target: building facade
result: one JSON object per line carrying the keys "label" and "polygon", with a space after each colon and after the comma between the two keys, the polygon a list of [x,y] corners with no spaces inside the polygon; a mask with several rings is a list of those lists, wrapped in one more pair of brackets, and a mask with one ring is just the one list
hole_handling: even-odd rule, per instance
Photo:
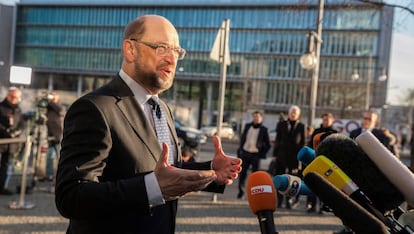
{"label": "building facade", "polygon": [[[215,109],[217,111],[220,74],[220,64],[210,59],[209,54],[219,27],[224,19],[230,19],[230,43],[231,65],[227,67],[227,77],[224,108],[224,122],[240,122],[248,111],[259,109],[270,115],[286,112],[290,104],[301,106],[304,118],[309,110],[312,71],[301,68],[299,58],[308,48],[307,33],[316,30],[318,9],[318,1],[314,0],[269,0],[193,1],[186,0],[168,1],[97,0],[81,1],[22,0],[14,6],[13,33],[10,37],[11,43],[11,65],[28,66],[33,68],[34,73],[31,88],[68,91],[76,97],[94,89],[109,81],[120,69],[123,28],[129,21],[143,14],[157,14],[165,16],[175,25],[180,36],[180,44],[187,52],[186,58],[178,62],[175,85],[163,95],[173,107],[187,112],[190,117],[182,117],[198,127],[215,122]],[[347,0],[331,0],[324,6],[322,41],[316,108],[316,116],[327,111],[333,112],[337,118],[359,118],[368,101],[370,107],[381,108],[385,104],[387,80],[382,80],[389,68],[393,15],[393,8]],[[3,78],[2,83],[7,85],[7,80]]]}

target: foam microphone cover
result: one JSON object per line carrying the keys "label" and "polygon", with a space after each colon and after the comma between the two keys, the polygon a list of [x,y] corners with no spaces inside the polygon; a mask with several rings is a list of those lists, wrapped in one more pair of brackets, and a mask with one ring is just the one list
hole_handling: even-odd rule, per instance
{"label": "foam microphone cover", "polygon": [[377,234],[384,233],[389,233],[385,225],[379,220],[350,198],[344,193],[336,188],[336,187],[326,180],[320,175],[314,172],[309,172],[304,177],[305,182],[318,197],[332,209],[334,214],[341,219],[344,224],[352,229],[356,233],[362,233],[366,234],[370,233]]}
{"label": "foam microphone cover", "polygon": [[404,198],[400,191],[396,187],[379,169],[369,157],[363,151],[354,140],[340,133],[336,133],[328,136],[322,141],[316,150],[316,155],[324,155],[332,161],[348,175],[371,200],[377,209],[383,213],[394,209],[404,202]]}
{"label": "foam microphone cover", "polygon": [[276,191],[271,176],[267,172],[261,171],[256,171],[249,176],[247,183],[247,196],[249,205],[253,213],[256,214],[260,211],[270,210],[272,212],[276,210]]}
{"label": "foam microphone cover", "polygon": [[322,140],[321,137],[326,133],[322,132],[314,135],[312,145],[313,143],[313,149],[316,149],[319,145]]}
{"label": "foam microphone cover", "polygon": [[414,174],[381,143],[371,132],[367,131],[368,132],[361,133],[355,140],[358,144],[368,156],[378,167],[384,174],[404,195],[405,199],[410,205],[414,205]]}
{"label": "foam microphone cover", "polygon": [[297,159],[303,163],[305,167],[306,166],[308,165],[314,160],[315,156],[315,150],[307,146],[303,146],[299,151],[297,155]]}
{"label": "foam microphone cover", "polygon": [[336,132],[329,130],[327,131],[318,133],[317,135],[316,133],[313,139],[313,149],[316,149],[323,140],[330,135],[334,133],[336,133]]}

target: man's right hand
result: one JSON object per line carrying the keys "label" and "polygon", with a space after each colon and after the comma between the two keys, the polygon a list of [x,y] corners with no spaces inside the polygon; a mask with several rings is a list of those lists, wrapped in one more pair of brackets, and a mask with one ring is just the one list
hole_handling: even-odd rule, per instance
{"label": "man's right hand", "polygon": [[169,150],[167,144],[163,143],[162,145],[163,149],[154,171],[156,177],[162,193],[165,200],[173,200],[183,196],[191,192],[195,191],[199,191],[205,188],[209,184],[214,181],[217,177],[214,170],[190,170],[178,168],[168,165],[168,160]]}

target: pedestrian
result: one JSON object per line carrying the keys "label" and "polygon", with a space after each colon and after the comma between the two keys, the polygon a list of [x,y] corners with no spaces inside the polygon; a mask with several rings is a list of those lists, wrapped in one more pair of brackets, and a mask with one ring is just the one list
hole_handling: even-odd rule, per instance
{"label": "pedestrian", "polygon": [[184,163],[181,159],[181,151],[174,124],[173,115],[170,109],[158,95],[172,86],[178,60],[185,56],[185,50],[180,47],[178,34],[172,23],[162,16],[154,15],[143,15],[130,22],[125,28],[122,44],[123,58],[119,74],[107,84],[75,101],[68,110],[65,117],[61,153],[57,170],[55,199],[58,210],[62,215],[70,220],[66,233],[174,233],[177,207],[177,199],[194,191],[223,192],[226,184],[231,184],[237,177],[240,170],[241,160],[224,154],[218,137],[214,137],[215,152],[212,161],[204,162]]}
{"label": "pedestrian", "polygon": [[[20,136],[24,129],[24,121],[22,111],[19,106],[21,101],[21,90],[13,86],[8,89],[7,94],[5,98],[0,104],[0,138],[15,138]],[[6,188],[7,174],[11,157],[15,156],[19,152],[21,147],[21,143],[11,143],[9,144],[1,144],[0,147],[1,158],[0,163],[0,195],[12,195],[14,192]]]}
{"label": "pedestrian", "polygon": [[[272,160],[274,160],[275,170],[274,168],[275,175],[286,174],[290,174],[300,176],[300,165],[297,159],[297,154],[301,148],[305,145],[305,125],[300,121],[300,117],[301,109],[296,105],[292,105],[289,109],[288,114],[288,118],[285,120],[279,120],[276,127],[276,139],[275,139],[273,156]],[[278,207],[281,208],[284,198],[282,194],[278,193]],[[291,204],[290,198],[286,197],[285,200],[285,206],[287,209],[291,209]],[[296,205],[300,198],[296,196],[292,203],[294,205]]]}
{"label": "pedestrian", "polygon": [[264,159],[271,146],[270,143],[268,131],[268,128],[263,125],[263,114],[259,111],[255,111],[252,115],[252,122],[246,124],[244,128],[243,132],[241,136],[240,143],[237,153],[238,157],[242,159],[242,169],[240,173],[237,198],[242,199],[244,195],[245,185],[245,181],[247,176],[247,172],[251,165],[251,171],[254,172],[259,170],[260,159]]}
{"label": "pedestrian", "polygon": [[57,92],[52,92],[48,95],[47,116],[47,122],[46,122],[48,134],[48,148],[46,164],[46,178],[40,178],[40,180],[44,180],[53,181],[55,176],[55,159],[59,158],[60,147],[60,143],[62,136],[63,121],[62,120],[64,116],[66,111],[64,106],[60,102],[60,96]]}
{"label": "pedestrian", "polygon": [[352,139],[354,139],[362,133],[362,132],[367,131],[371,131],[374,136],[387,148],[390,149],[391,147],[391,143],[395,141],[390,135],[384,132],[385,128],[378,128],[377,126],[379,119],[378,113],[372,110],[368,110],[363,112],[362,118],[361,127],[355,129],[350,132],[349,137]]}
{"label": "pedestrian", "polygon": [[[321,115],[322,122],[319,128],[316,128],[311,135],[307,144],[309,148],[315,149],[314,143],[314,139],[317,134],[319,134],[323,133],[328,134],[337,133],[338,131],[333,128],[334,118],[333,114],[329,112]],[[312,212],[316,212],[316,205],[318,198],[316,195],[308,195],[307,198],[307,212],[312,213]],[[330,211],[330,209],[327,205],[320,203],[320,208],[319,213],[322,214],[322,211]]]}

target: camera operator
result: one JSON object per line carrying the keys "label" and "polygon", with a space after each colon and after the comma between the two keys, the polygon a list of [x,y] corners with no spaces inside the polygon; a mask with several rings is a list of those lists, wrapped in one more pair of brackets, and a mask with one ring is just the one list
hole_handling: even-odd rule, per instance
{"label": "camera operator", "polygon": [[47,120],[46,124],[47,124],[49,144],[48,149],[46,165],[46,180],[53,181],[55,173],[55,169],[54,167],[55,163],[55,159],[59,157],[60,146],[60,142],[62,137],[62,128],[63,124],[62,122],[65,112],[65,108],[60,102],[60,97],[58,93],[53,92],[48,95],[47,116]]}
{"label": "camera operator", "polygon": [[[16,87],[9,87],[6,98],[0,103],[0,138],[13,138],[17,137],[21,134],[24,129],[24,122],[22,112],[19,106],[21,99],[21,91]],[[1,161],[0,162],[0,195],[11,195],[14,193],[6,188],[5,189],[5,184],[7,177],[7,173],[9,162],[10,157],[19,152],[21,145],[20,143],[11,143],[9,144],[0,144]]]}

